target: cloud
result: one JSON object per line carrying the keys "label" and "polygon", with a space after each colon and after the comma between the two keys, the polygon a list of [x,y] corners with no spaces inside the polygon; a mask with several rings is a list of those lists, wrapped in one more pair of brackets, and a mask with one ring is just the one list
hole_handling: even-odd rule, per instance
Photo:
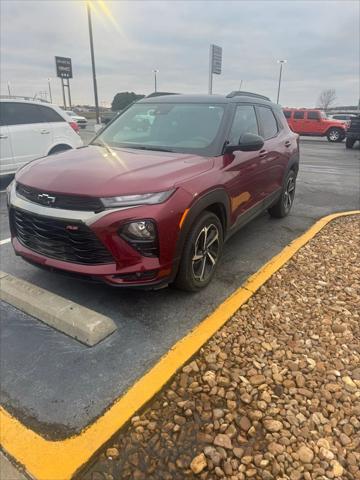
{"label": "cloud", "polygon": [[[281,97],[282,103],[291,106],[313,106],[322,88],[336,88],[339,104],[356,104],[359,96],[359,3],[351,0],[337,1],[207,1],[185,0],[181,1],[105,1],[114,18],[108,19],[99,8],[92,14],[98,84],[100,101],[109,103],[117,91],[130,90],[146,94],[153,91],[153,68],[159,69],[158,82],[160,90],[190,93],[202,93],[207,91],[209,43],[213,43],[223,46],[223,74],[214,78],[214,92],[225,93],[237,88],[243,79],[243,89],[264,93],[274,99],[277,91],[278,71],[277,59],[285,57],[288,61],[284,69]],[[15,94],[32,95],[47,88],[47,78],[51,77],[55,100],[61,104],[60,80],[55,78],[54,55],[70,56],[73,63],[72,97],[75,103],[93,103],[93,98],[88,30],[85,2],[81,0],[1,0],[1,94],[7,93],[7,80]]]}

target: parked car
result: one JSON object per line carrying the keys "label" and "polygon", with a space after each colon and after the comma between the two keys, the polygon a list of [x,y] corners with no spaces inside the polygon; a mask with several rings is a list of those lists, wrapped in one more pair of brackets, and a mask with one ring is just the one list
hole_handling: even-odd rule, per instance
{"label": "parked car", "polygon": [[108,111],[110,112],[103,112],[100,117],[100,120],[102,124],[106,125],[117,116],[120,112]]}
{"label": "parked car", "polygon": [[347,131],[345,144],[347,149],[351,149],[354,145],[356,141],[360,141],[360,115],[357,115],[351,119],[350,125]]}
{"label": "parked car", "polygon": [[[134,104],[100,132],[87,147],[36,161],[17,172],[15,180],[9,188],[9,213],[13,246],[17,254],[34,264],[51,270],[101,280],[111,285],[156,288],[172,283],[185,290],[196,291],[209,284],[218,265],[225,241],[242,226],[265,210],[273,217],[281,218],[289,214],[294,200],[296,180],[299,166],[299,136],[290,130],[280,107],[266,97],[251,93],[233,92],[227,96],[209,95],[183,95],[146,98]],[[135,119],[151,113],[155,117],[146,130],[138,130]]]}
{"label": "parked car", "polygon": [[356,114],[331,114],[327,116],[329,117],[328,118],[350,122],[353,117],[356,117]]}
{"label": "parked car", "polygon": [[75,113],[74,111],[70,110],[66,110],[65,113],[71,117],[79,126],[80,128],[85,129],[88,123],[88,120],[83,116],[81,116]]}
{"label": "parked car", "polygon": [[83,142],[78,134],[79,130],[77,123],[70,118],[62,109],[52,104],[26,100],[1,98],[0,104],[0,176],[14,174],[18,168],[35,159],[77,147],[82,146]]}
{"label": "parked car", "polygon": [[283,111],[290,127],[295,132],[302,136],[319,136],[321,137],[326,136],[329,142],[340,142],[346,137],[347,122],[328,118],[323,111],[315,109],[306,109],[284,108]]}

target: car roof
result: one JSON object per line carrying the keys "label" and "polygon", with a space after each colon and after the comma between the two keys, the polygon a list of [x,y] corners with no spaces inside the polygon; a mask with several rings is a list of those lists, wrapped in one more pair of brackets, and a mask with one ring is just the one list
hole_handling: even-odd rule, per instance
{"label": "car roof", "polygon": [[0,98],[0,102],[4,102],[19,103],[29,104],[40,105],[52,108],[56,107],[58,109],[57,105],[53,104],[52,103],[34,99],[20,98]]}
{"label": "car roof", "polygon": [[176,95],[168,95],[153,97],[148,97],[140,100],[135,103],[144,103],[148,104],[157,103],[192,103],[215,104],[224,104],[244,102],[247,103],[256,103],[272,105],[277,105],[272,102],[259,95],[253,94],[255,96],[249,96],[245,94],[241,94],[232,96],[216,95],[209,95],[201,94],[203,95],[191,94],[180,94]]}

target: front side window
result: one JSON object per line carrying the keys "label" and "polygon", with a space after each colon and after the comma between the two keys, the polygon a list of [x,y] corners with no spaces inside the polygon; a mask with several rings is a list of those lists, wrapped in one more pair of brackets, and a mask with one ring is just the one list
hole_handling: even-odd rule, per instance
{"label": "front side window", "polygon": [[7,125],[15,125],[28,124],[43,123],[47,121],[43,115],[38,105],[21,103],[19,102],[4,102],[2,105],[2,114],[7,121]]}
{"label": "front side window", "polygon": [[229,145],[238,145],[241,136],[245,133],[259,134],[258,130],[258,126],[255,112],[254,107],[250,105],[241,105],[237,106],[233,122],[229,136]]}
{"label": "front side window", "polygon": [[99,136],[95,138],[92,144],[107,145],[111,147],[122,147],[138,149],[192,153],[208,155],[215,154],[216,145],[225,110],[225,105],[219,104],[184,103],[138,103],[129,108],[107,127]]}
{"label": "front side window", "polygon": [[263,137],[266,140],[272,138],[276,136],[278,132],[278,126],[274,115],[271,109],[267,107],[260,106],[256,108],[258,108],[259,118],[260,123]]}
{"label": "front side window", "polygon": [[307,112],[307,118],[310,120],[318,120],[320,117],[319,112],[315,111],[309,111],[311,112]]}

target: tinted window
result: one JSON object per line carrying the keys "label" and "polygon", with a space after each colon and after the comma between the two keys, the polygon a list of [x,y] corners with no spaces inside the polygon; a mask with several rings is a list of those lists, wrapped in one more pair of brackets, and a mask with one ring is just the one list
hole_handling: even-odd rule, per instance
{"label": "tinted window", "polygon": [[303,119],[304,117],[304,112],[302,111],[297,111],[294,113],[294,117],[292,118],[297,119]]}
{"label": "tinted window", "polygon": [[43,106],[39,106],[38,108],[39,108],[46,122],[65,122],[66,120],[54,110],[51,108]]}
{"label": "tinted window", "polygon": [[291,118],[291,111],[288,111],[284,110],[283,112],[285,117],[287,118]]}
{"label": "tinted window", "polygon": [[263,136],[265,140],[274,137],[278,132],[278,128],[277,124],[276,119],[271,109],[266,107],[258,107],[259,119]]}
{"label": "tinted window", "polygon": [[31,104],[20,103],[4,102],[2,105],[1,115],[4,116],[7,125],[31,124],[36,123],[42,123],[47,121],[41,111],[40,106]]}
{"label": "tinted window", "polygon": [[313,111],[311,111],[307,113],[307,118],[310,120],[316,120],[320,118],[319,112]]}
{"label": "tinted window", "polygon": [[235,115],[229,137],[229,141],[231,145],[237,145],[241,136],[245,133],[249,133],[258,134],[258,128],[256,116],[255,111],[253,106],[245,105],[237,106]]}

